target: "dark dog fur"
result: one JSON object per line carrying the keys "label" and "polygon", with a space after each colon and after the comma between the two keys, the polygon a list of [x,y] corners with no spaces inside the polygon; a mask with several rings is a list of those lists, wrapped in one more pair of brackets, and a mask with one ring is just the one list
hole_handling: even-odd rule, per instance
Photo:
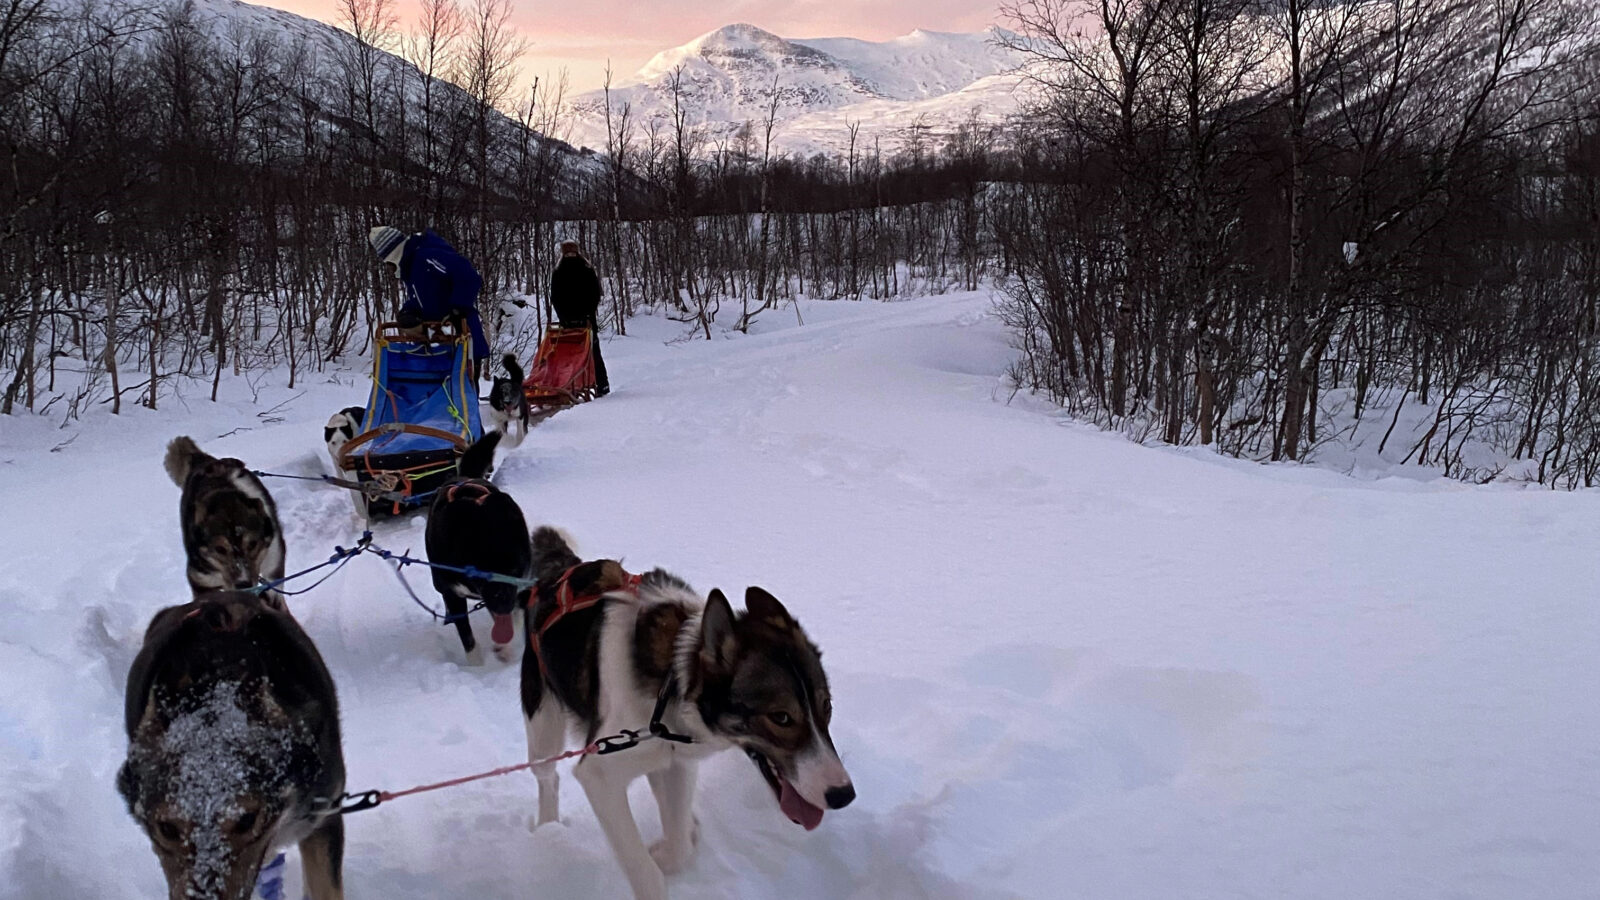
{"label": "dark dog fur", "polygon": [[513,442],[507,446],[517,446],[526,436],[532,425],[531,412],[524,389],[525,376],[514,355],[506,354],[502,361],[508,377],[494,377],[489,398],[492,413],[491,417],[497,429],[511,436],[513,422],[517,425]]}
{"label": "dark dog fur", "polygon": [[[285,562],[285,544],[274,501],[262,482],[237,458],[218,459],[200,450],[192,439],[179,436],[168,445],[164,463],[169,476],[181,489],[180,522],[187,559],[187,577],[196,596],[215,591],[250,589],[262,581],[283,578]],[[281,595],[269,591],[262,597],[273,606],[284,607]]]}
{"label": "dark dog fur", "polygon": [[132,815],[146,831],[163,868],[172,900],[248,900],[266,854],[287,843],[298,843],[311,900],[339,900],[342,896],[343,823],[332,802],[343,794],[345,777],[335,688],[318,651],[291,616],[265,606],[252,594],[222,593],[163,610],[155,615],[128,676],[124,714],[130,753],[116,781]]}
{"label": "dark dog fur", "polygon": [[[528,530],[522,511],[512,498],[485,479],[492,466],[494,452],[503,435],[491,431],[465,451],[458,465],[458,477],[439,489],[430,506],[425,540],[430,562],[461,568],[472,566],[482,571],[526,578],[530,561]],[[509,659],[515,646],[512,613],[526,592],[510,584],[473,578],[433,568],[432,580],[455,624],[469,664],[479,664],[481,659],[468,615],[469,600],[482,600],[496,621],[493,634],[494,653],[503,659]]]}
{"label": "dark dog fur", "polygon": [[[595,605],[565,615],[538,637],[544,668],[534,652],[524,653],[521,676],[522,709],[527,720],[530,763],[550,757],[562,748],[569,723],[579,726],[587,740],[645,726],[668,678],[676,684],[662,721],[672,730],[693,737],[691,745],[654,741],[620,754],[583,757],[574,770],[634,891],[641,900],[665,898],[665,877],[685,865],[699,838],[691,803],[698,759],[735,746],[752,758],[785,815],[810,830],[820,824],[824,808],[840,809],[854,800],[855,791],[830,738],[831,696],[817,648],[776,597],[755,586],[746,590],[746,612],[735,614],[723,593],[714,589],[704,602],[683,580],[658,569],[642,575],[636,593],[627,590],[627,575],[614,560],[581,562],[558,531],[542,526],[531,535],[532,568],[540,582],[526,616],[527,633],[535,636],[557,603],[558,578],[570,569],[568,581],[574,595],[604,594]],[[647,776],[660,808],[664,839],[646,849],[627,803],[627,784],[641,775]],[[557,819],[558,777],[553,764],[534,767],[541,790],[537,825]]]}

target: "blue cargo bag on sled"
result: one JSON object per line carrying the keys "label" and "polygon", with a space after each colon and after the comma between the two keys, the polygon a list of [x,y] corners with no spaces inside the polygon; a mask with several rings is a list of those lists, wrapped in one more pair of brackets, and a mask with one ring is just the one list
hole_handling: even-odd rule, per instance
{"label": "blue cargo bag on sled", "polygon": [[428,504],[434,491],[455,475],[456,462],[463,451],[483,434],[470,352],[470,337],[455,322],[430,323],[407,329],[395,323],[380,324],[375,335],[373,386],[359,434],[343,446],[340,468],[355,473],[360,483],[376,483],[382,490],[402,494],[404,499],[371,499],[365,503],[368,518],[395,515]]}

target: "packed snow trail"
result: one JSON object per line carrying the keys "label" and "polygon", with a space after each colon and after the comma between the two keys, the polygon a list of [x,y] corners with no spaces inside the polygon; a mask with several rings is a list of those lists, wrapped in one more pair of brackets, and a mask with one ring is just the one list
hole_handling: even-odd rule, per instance
{"label": "packed snow trail", "polygon": [[[824,650],[836,704],[833,734],[861,797],[808,834],[787,821],[744,756],[728,752],[704,766],[696,803],[703,830],[698,857],[668,885],[675,898],[1258,898],[1593,897],[1600,874],[1599,564],[1600,495],[1398,479],[1362,482],[1318,469],[1228,461],[1203,451],[1144,448],[1072,423],[1002,384],[1012,350],[981,294],[888,304],[805,304],[803,328],[786,312],[759,319],[755,333],[679,342],[680,324],[642,318],[606,347],[616,392],[551,419],[502,459],[496,477],[534,522],[557,522],[577,536],[582,554],[677,571],[703,592],[762,584],[785,602]],[[0,494],[8,503],[0,564],[0,897],[147,898],[162,894],[159,866],[112,785],[126,747],[119,722],[124,677],[151,613],[186,596],[175,489],[160,468],[163,443],[178,433],[270,471],[313,475],[327,470],[320,428],[329,413],[365,396],[364,373],[348,372],[294,390],[229,380],[224,403],[191,399],[57,430],[55,420],[0,420]],[[514,664],[462,669],[456,636],[411,605],[383,562],[364,556],[291,606],[325,656],[340,690],[350,789],[397,789],[525,760]],[[392,802],[350,818],[345,873],[348,897],[623,897],[628,888],[575,781],[563,779],[563,822],[529,834],[535,780],[515,775]],[[318,562],[361,531],[342,490],[274,480],[292,571]],[[378,527],[379,544],[421,551],[421,516]],[[631,794],[647,842],[661,830],[644,781]],[[425,574],[406,570],[421,597],[435,599]]]}

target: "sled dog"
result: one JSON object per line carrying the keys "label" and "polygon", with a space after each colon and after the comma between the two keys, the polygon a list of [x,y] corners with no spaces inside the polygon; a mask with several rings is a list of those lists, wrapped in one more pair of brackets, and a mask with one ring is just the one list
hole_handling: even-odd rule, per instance
{"label": "sled dog", "polygon": [[341,468],[341,454],[343,447],[359,433],[365,413],[364,407],[352,406],[335,413],[328,421],[324,429],[324,437],[334,472],[342,477],[349,477],[351,473]]}
{"label": "sled dog", "polygon": [[491,420],[495,429],[507,434],[507,447],[516,447],[525,439],[532,425],[530,409],[524,389],[524,373],[513,354],[505,354],[503,364],[508,376],[494,378],[489,398]]}
{"label": "sled dog", "polygon": [[298,842],[310,900],[339,900],[342,896],[343,823],[336,810],[345,782],[335,687],[314,645],[289,614],[262,605],[253,594],[221,593],[162,610],[153,619],[127,679],[125,710],[128,755],[117,776],[117,786],[135,820],[145,829],[165,875],[171,900],[248,900],[264,859],[278,847]]}
{"label": "sled dog", "polygon": [[[190,437],[178,437],[168,444],[164,464],[169,476],[182,490],[180,501],[180,521],[187,560],[187,576],[196,597],[208,592],[250,589],[261,581],[278,579],[284,576],[285,544],[273,499],[261,481],[238,458],[217,459],[202,451]],[[261,595],[268,604],[285,609],[281,594],[270,591]]]}
{"label": "sled dog", "polygon": [[[587,742],[628,729],[642,731],[664,697],[663,726],[693,743],[654,739],[620,753],[583,756],[574,771],[637,898],[655,900],[666,897],[665,876],[682,870],[697,846],[699,830],[692,803],[699,760],[734,746],[753,760],[783,814],[808,830],[818,827],[826,809],[842,809],[855,798],[855,790],[830,738],[831,698],[819,651],[781,602],[760,587],[747,589],[744,612],[736,613],[719,589],[703,600],[684,581],[659,569],[634,577],[612,560],[581,562],[559,530],[542,526],[532,534],[533,572],[539,583],[524,620],[531,645],[521,664],[521,696],[532,763],[560,752],[570,724],[576,724]],[[646,848],[626,797],[630,782],[645,775],[659,806],[664,839]],[[553,764],[534,768],[540,790],[536,826],[558,819],[558,776]]]}
{"label": "sled dog", "polygon": [[[324,438],[331,462],[333,475],[352,483],[358,480],[357,473],[352,469],[341,468],[343,461],[341,457],[344,447],[360,432],[366,409],[362,407],[352,406],[335,413],[328,421],[324,429]],[[365,519],[368,515],[367,501],[363,495],[352,492],[351,498],[358,516]]]}
{"label": "sled dog", "polygon": [[[429,562],[461,568],[472,567],[480,570],[523,578],[529,574],[530,550],[527,527],[522,511],[510,496],[486,480],[502,433],[492,430],[465,451],[458,463],[458,476],[437,491],[430,506],[425,536]],[[476,578],[434,568],[431,577],[459,634],[468,665],[482,665],[483,655],[476,642],[468,615],[469,601],[481,600],[493,616],[491,636],[495,655],[504,661],[513,658],[515,630],[512,614],[526,590],[510,584]]]}

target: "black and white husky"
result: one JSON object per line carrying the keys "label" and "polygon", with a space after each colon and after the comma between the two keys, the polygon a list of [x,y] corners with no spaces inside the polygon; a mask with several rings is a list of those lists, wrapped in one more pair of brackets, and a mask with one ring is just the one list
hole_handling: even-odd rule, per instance
{"label": "black and white husky", "polygon": [[[274,501],[261,481],[239,459],[213,457],[199,449],[190,437],[178,437],[169,443],[163,465],[171,478],[182,490],[180,501],[180,522],[187,559],[187,577],[196,596],[213,591],[248,590],[263,580],[282,579],[285,565],[285,544]],[[270,591],[262,596],[271,604],[283,609],[282,596]]]}
{"label": "black and white husky", "polygon": [[[364,407],[352,406],[335,413],[328,421],[324,429],[324,438],[330,458],[333,474],[337,477],[350,482],[358,481],[355,470],[342,467],[345,461],[342,456],[344,447],[360,433],[365,411]],[[362,494],[351,492],[351,498],[358,516],[365,519],[368,514],[368,505]]]}
{"label": "black and white husky", "polygon": [[345,781],[335,687],[315,646],[290,615],[265,606],[252,594],[222,593],[163,610],[153,618],[127,679],[125,709],[128,756],[116,779],[132,815],[145,830],[165,874],[171,900],[248,900],[265,856],[278,847],[298,842],[308,895],[314,900],[339,900],[342,896],[343,823],[336,809]]}
{"label": "black and white husky", "polygon": [[[667,697],[662,723],[693,743],[652,740],[620,753],[583,756],[574,771],[637,898],[659,900],[666,896],[665,875],[681,871],[697,846],[699,830],[692,808],[698,761],[735,746],[753,759],[784,815],[809,831],[819,825],[826,809],[840,809],[855,799],[855,790],[830,738],[831,698],[819,651],[783,605],[768,592],[753,586],[745,594],[746,612],[736,613],[718,589],[703,601],[685,582],[659,568],[633,580],[611,559],[582,563],[559,531],[543,526],[532,534],[533,570],[540,582],[526,618],[527,634],[539,645],[523,655],[521,689],[531,763],[560,752],[570,723],[576,723],[588,741],[626,729],[643,730],[664,692]],[[664,838],[647,849],[628,804],[627,786],[641,775],[647,777],[659,807]],[[554,764],[535,767],[539,788],[538,825],[558,819],[558,777]],[[598,602],[548,621],[553,611],[572,596],[599,596]]]}
{"label": "black and white husky", "polygon": [[525,439],[533,424],[529,405],[524,389],[524,374],[513,354],[506,354],[502,361],[508,376],[494,378],[489,398],[490,406],[490,419],[495,429],[507,435],[507,447],[516,447]]}
{"label": "black and white husky", "polygon": [[[526,520],[514,499],[486,479],[492,467],[495,450],[503,435],[492,430],[467,449],[458,462],[458,476],[438,490],[430,506],[425,538],[429,562],[460,568],[471,568],[525,579],[529,572],[530,548]],[[482,600],[493,618],[491,637],[496,656],[504,661],[512,658],[515,636],[513,612],[527,591],[512,584],[476,578],[438,568],[432,569],[432,580],[456,626],[468,665],[481,665],[484,660],[469,621],[469,601]]]}
{"label": "black and white husky", "polygon": [[344,477],[350,477],[350,473],[341,468],[341,454],[344,446],[359,433],[365,414],[364,407],[351,406],[335,413],[328,421],[324,429],[324,437],[334,472]]}

